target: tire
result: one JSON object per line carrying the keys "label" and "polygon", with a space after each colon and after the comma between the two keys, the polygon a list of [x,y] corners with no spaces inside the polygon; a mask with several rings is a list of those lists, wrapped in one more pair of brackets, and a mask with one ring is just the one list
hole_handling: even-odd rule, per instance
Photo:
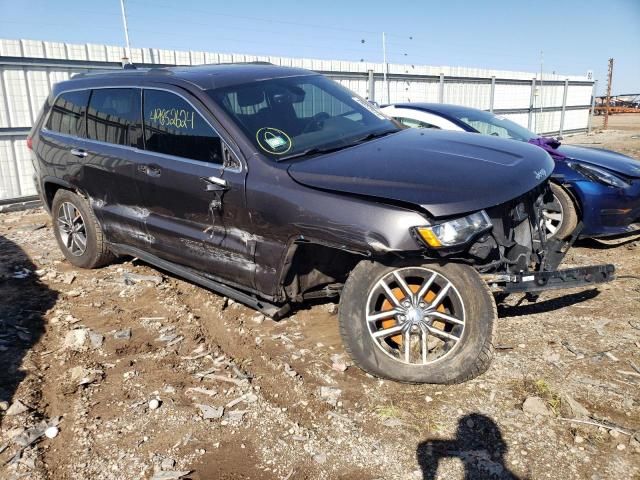
{"label": "tire", "polygon": [[578,223],[578,215],[576,207],[570,195],[564,188],[557,184],[551,183],[550,187],[554,197],[554,202],[545,206],[543,213],[545,220],[545,225],[547,232],[547,238],[555,238],[563,240],[571,236]]}
{"label": "tire", "polygon": [[[61,189],[56,192],[53,200],[51,210],[55,237],[59,247],[67,260],[76,267],[88,269],[96,268],[106,265],[114,259],[114,255],[110,252],[105,241],[101,227],[92,209],[84,198],[75,193],[68,190]],[[69,234],[70,229],[75,230]]]}
{"label": "tire", "polygon": [[[464,382],[485,372],[490,365],[494,350],[493,343],[497,322],[497,311],[493,296],[487,285],[472,267],[454,263],[427,263],[408,262],[392,265],[385,265],[370,261],[362,261],[352,271],[341,294],[339,313],[340,332],[345,348],[357,365],[372,375],[407,383],[424,383],[447,384]],[[379,321],[369,321],[366,316],[385,315],[391,305],[389,294],[393,294],[400,303],[407,303],[408,295],[401,299],[401,284],[393,281],[397,274],[414,293],[413,300],[440,314],[464,320],[464,325],[450,324],[424,314],[425,310],[410,307],[407,314]],[[373,333],[403,328],[412,328],[408,343],[404,341],[407,332],[375,339]],[[420,285],[419,278],[431,278],[436,278],[421,299],[417,291],[427,285],[426,281]],[[446,282],[451,284],[442,303],[434,305]],[[442,332],[447,332],[458,340],[441,340]],[[438,325],[445,325],[438,335],[431,334]],[[406,356],[405,345],[409,345],[409,363]],[[381,282],[385,283],[389,289],[385,295]],[[430,322],[430,330],[426,330],[425,322]],[[443,343],[440,347],[430,342]]]}

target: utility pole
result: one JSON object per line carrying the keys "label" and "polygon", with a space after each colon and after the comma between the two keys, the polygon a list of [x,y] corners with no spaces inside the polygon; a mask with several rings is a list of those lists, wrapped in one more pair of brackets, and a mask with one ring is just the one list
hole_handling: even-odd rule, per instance
{"label": "utility pole", "polygon": [[388,67],[386,49],[386,36],[385,32],[382,32],[383,59],[383,78],[384,88],[386,92],[387,96],[387,103],[391,103],[390,100],[390,96],[389,85],[387,76],[388,72]]}
{"label": "utility pole", "polygon": [[129,38],[127,21],[125,8],[124,4],[124,0],[120,0],[123,24],[126,44],[126,48],[125,52],[126,56],[123,60],[123,63],[131,63],[131,58],[130,43]]}
{"label": "utility pole", "polygon": [[604,120],[603,125],[603,130],[606,130],[608,127],[608,122],[610,110],[610,100],[612,85],[612,80],[614,59],[610,58],[608,61],[608,74],[607,81],[606,100],[606,104]]}

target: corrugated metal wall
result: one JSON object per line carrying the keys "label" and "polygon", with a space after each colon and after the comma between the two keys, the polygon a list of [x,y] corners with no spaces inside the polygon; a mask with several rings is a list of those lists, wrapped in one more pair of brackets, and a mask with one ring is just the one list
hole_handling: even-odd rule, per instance
{"label": "corrugated metal wall", "polygon": [[[540,88],[540,75],[535,73],[456,67],[389,64],[388,69],[388,93],[383,80],[383,64],[373,63],[216,53],[196,51],[178,51],[146,48],[132,49],[131,56],[134,64],[190,65],[254,61],[267,61],[278,65],[300,67],[322,72],[362,96],[384,103],[419,101],[452,103],[493,110],[537,132],[550,133],[586,130],[593,82],[585,77],[545,74]],[[26,146],[26,133],[34,121],[53,84],[69,78],[72,74],[89,70],[118,68],[125,52],[122,47],[91,44],[72,44],[27,40],[0,40],[0,200],[27,197],[36,194],[32,179],[32,166]],[[567,89],[564,125],[560,125],[566,80]]]}

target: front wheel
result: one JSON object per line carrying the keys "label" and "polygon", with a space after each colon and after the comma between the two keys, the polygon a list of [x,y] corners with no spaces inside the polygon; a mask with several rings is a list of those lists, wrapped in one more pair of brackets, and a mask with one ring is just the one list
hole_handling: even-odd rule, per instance
{"label": "front wheel", "polygon": [[473,268],[459,264],[405,264],[389,266],[370,261],[362,261],[352,271],[341,295],[339,315],[340,332],[346,349],[359,367],[373,375],[409,383],[435,383],[442,384],[463,382],[481,374],[489,367],[493,353],[493,341],[497,319],[495,303],[488,287]]}
{"label": "front wheel", "polygon": [[578,223],[578,213],[570,195],[565,189],[555,183],[551,183],[551,189],[553,196],[553,202],[543,205],[543,216],[547,238],[557,238],[561,240],[568,238],[574,231]]}

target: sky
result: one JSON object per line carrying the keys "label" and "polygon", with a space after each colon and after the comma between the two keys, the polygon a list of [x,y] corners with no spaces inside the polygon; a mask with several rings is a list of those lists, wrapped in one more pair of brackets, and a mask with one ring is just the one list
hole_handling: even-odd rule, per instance
{"label": "sky", "polygon": [[[460,66],[538,72],[542,66],[543,72],[582,76],[591,69],[598,84],[599,95],[605,90],[608,57],[615,58],[613,93],[640,93],[640,0],[545,0],[531,1],[475,0],[369,1],[353,0],[310,2],[290,0],[156,0],[125,0],[131,46],[188,50],[377,62],[382,62],[382,31],[387,33],[388,62],[397,63]],[[119,0],[0,0],[0,38],[125,45]]]}

